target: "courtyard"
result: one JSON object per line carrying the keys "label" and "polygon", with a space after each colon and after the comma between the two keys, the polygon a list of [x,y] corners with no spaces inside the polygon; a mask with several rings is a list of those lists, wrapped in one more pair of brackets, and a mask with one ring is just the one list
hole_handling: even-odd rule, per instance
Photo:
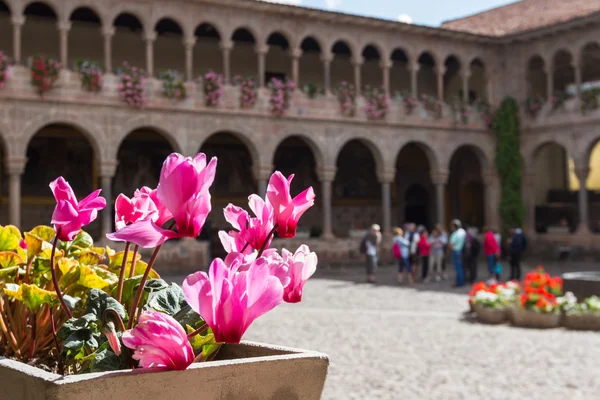
{"label": "courtyard", "polygon": [[[364,274],[362,268],[350,268],[322,270],[307,283],[302,303],[284,304],[257,320],[247,333],[244,339],[272,343],[324,352],[330,357],[330,367],[322,400],[377,399],[507,399],[513,398],[540,399],[594,399],[600,389],[600,381],[597,377],[597,364],[600,357],[600,334],[592,332],[576,332],[559,329],[545,331],[516,328],[508,325],[486,326],[475,322],[463,314],[467,308],[466,294],[469,288],[452,289],[450,281],[410,287],[396,285],[394,268],[379,269],[378,285],[363,284]],[[551,273],[593,269],[593,264],[544,264]],[[484,276],[484,265],[480,264],[480,277]],[[172,277],[173,281],[181,281],[182,277]],[[531,261],[526,268],[537,265]]]}

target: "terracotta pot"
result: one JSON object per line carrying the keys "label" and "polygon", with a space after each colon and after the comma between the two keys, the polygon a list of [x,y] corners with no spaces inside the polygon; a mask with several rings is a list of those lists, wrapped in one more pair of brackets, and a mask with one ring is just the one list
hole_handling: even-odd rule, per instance
{"label": "terracotta pot", "polygon": [[553,313],[539,313],[534,311],[517,308],[512,309],[512,323],[516,326],[522,327],[542,329],[555,328],[560,326],[561,315]]}
{"label": "terracotta pot", "polygon": [[223,399],[268,400],[290,399],[299,400],[319,400],[324,386],[329,361],[325,354],[247,342],[238,345],[225,345],[218,354],[217,361],[193,364],[185,371],[150,372],[140,369],[66,376],[61,376],[12,360],[0,358],[0,383],[2,400],[129,400],[134,397],[138,399]]}
{"label": "terracotta pot", "polygon": [[506,322],[507,318],[506,308],[494,308],[486,307],[476,304],[475,303],[474,308],[478,321],[489,324],[500,324]]}
{"label": "terracotta pot", "polygon": [[579,314],[575,315],[564,315],[562,319],[562,324],[565,328],[569,329],[578,330],[583,330],[600,331],[600,314]]}

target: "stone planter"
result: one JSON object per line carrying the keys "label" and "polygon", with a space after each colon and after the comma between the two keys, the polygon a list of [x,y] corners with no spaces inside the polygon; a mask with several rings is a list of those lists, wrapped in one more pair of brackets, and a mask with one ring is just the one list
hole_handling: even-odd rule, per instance
{"label": "stone planter", "polygon": [[488,324],[500,324],[506,322],[507,318],[507,313],[505,308],[494,308],[486,307],[476,304],[473,307],[475,312],[477,316],[478,321]]}
{"label": "stone planter", "polygon": [[123,371],[66,376],[57,375],[8,359],[0,358],[0,386],[3,400],[129,400],[133,398],[166,400],[175,399],[222,399],[273,400],[285,399],[304,400],[319,400],[324,386],[328,365],[328,358],[324,354],[247,342],[237,345],[227,345],[222,348],[215,362],[193,364],[185,371],[152,372],[147,370]]}
{"label": "stone planter", "polygon": [[562,320],[562,324],[565,328],[575,330],[583,330],[600,331],[600,314],[578,314],[574,315],[567,315],[563,316]]}
{"label": "stone planter", "polygon": [[555,328],[560,325],[561,315],[553,313],[539,313],[534,311],[516,308],[512,310],[512,323],[516,326],[521,327],[543,329]]}
{"label": "stone planter", "polygon": [[578,299],[584,299],[595,295],[600,297],[600,272],[592,271],[587,272],[578,272],[566,273],[562,275],[563,281],[563,290],[565,293],[571,291]]}

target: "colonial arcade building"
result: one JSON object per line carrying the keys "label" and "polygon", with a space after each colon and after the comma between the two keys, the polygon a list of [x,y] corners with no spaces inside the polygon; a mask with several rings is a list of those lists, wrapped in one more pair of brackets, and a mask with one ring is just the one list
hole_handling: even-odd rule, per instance
{"label": "colonial arcade building", "polygon": [[[577,0],[564,5],[548,0],[527,0],[433,28],[250,0],[93,1],[85,0],[0,0],[0,49],[15,62],[0,93],[0,130],[2,157],[0,224],[12,223],[27,228],[49,222],[54,204],[47,183],[62,174],[80,195],[99,187],[111,199],[121,192],[131,195],[136,187],[156,185],[162,161],[173,150],[190,156],[200,151],[219,157],[209,235],[226,227],[220,209],[230,202],[245,206],[249,193],[264,193],[267,180],[273,170],[296,174],[293,191],[312,185],[317,193],[317,203],[300,222],[303,235],[341,242],[376,221],[389,233],[392,227],[408,220],[429,225],[458,217],[474,226],[499,226],[498,203],[501,189],[494,167],[495,140],[487,127],[487,105],[493,107],[509,94],[522,103],[522,153],[526,170],[523,191],[527,206],[527,231],[544,240],[591,245],[600,220],[600,197],[592,191],[600,188],[600,163],[595,169],[595,144],[600,137],[597,86],[600,82],[600,5],[594,0]],[[355,113],[343,113],[338,95],[343,82],[358,88],[382,88],[391,98],[383,118],[368,116],[369,96],[357,92]],[[128,106],[119,95],[120,74],[114,71],[125,62],[144,71],[146,103],[141,107]],[[29,57],[43,54],[62,63],[56,87],[41,97],[32,84]],[[269,83],[272,78],[296,81],[285,115],[273,115]],[[102,89],[98,94],[85,91],[75,65],[81,60],[98,62],[104,71]],[[188,95],[182,101],[165,98],[161,71],[179,70]],[[223,76],[223,93],[217,105],[206,104],[204,75],[211,70]],[[254,77],[258,99],[252,107],[243,107],[237,76]],[[112,230],[112,215],[106,212],[91,230],[99,237]],[[536,100],[540,110],[530,108]]]}

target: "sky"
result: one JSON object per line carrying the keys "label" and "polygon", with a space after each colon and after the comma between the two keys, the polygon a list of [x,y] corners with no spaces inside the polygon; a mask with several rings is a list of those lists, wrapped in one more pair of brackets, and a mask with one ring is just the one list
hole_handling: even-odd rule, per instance
{"label": "sky", "polygon": [[465,16],[500,6],[513,2],[515,0],[419,0],[415,1],[381,0],[262,0],[266,1],[297,5],[354,14],[412,23],[421,25],[438,26],[444,21]]}

